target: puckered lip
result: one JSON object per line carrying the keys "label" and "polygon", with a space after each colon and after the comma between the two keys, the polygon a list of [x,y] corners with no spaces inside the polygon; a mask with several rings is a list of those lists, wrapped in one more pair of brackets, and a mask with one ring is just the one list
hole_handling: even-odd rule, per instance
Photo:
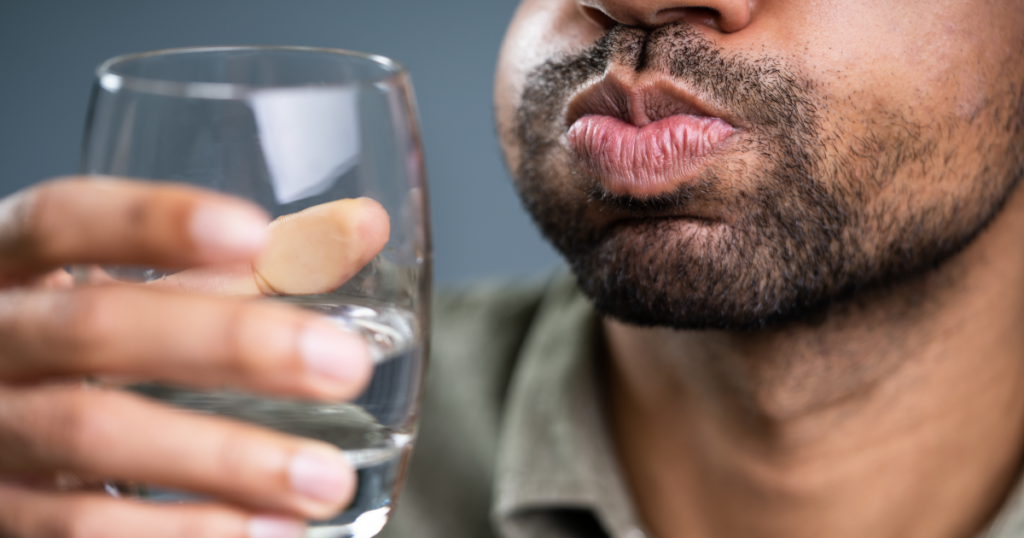
{"label": "puckered lip", "polygon": [[669,193],[687,184],[694,184],[706,167],[731,146],[730,142],[738,129],[721,113],[686,89],[681,82],[656,72],[639,74],[621,66],[613,66],[598,82],[579,91],[567,104],[564,142],[579,165],[612,194],[632,196],[642,199]]}
{"label": "puckered lip", "polygon": [[728,111],[708,101],[699,98],[695,92],[686,87],[685,82],[659,72],[646,73],[637,77],[633,71],[619,68],[612,68],[599,81],[583,88],[570,98],[566,109],[564,126],[567,130],[579,119],[588,115],[609,116],[639,127],[676,115],[717,118],[737,129],[744,128],[743,122]]}

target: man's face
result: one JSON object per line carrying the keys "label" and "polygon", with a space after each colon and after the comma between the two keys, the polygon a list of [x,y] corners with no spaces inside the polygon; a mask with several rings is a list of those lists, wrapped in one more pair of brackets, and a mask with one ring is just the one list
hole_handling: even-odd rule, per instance
{"label": "man's face", "polygon": [[630,323],[684,328],[752,328],[797,319],[860,290],[896,282],[936,266],[970,242],[996,214],[1024,172],[1024,0],[880,0],[524,0],[508,33],[499,66],[496,94],[497,114],[505,154],[524,202],[543,232],[569,260],[582,288],[603,312]]}

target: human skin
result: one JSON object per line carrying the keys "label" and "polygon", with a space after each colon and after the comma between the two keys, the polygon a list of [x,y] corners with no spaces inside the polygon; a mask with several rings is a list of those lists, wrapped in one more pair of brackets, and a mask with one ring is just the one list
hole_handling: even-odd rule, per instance
{"label": "human skin", "polygon": [[[802,319],[791,319],[756,330],[677,330],[624,323],[612,315],[603,318],[609,363],[610,420],[614,438],[641,519],[657,538],[798,537],[971,537],[990,520],[1016,480],[1024,448],[1024,338],[1024,255],[1019,232],[1024,223],[1024,192],[1007,180],[1005,204],[968,244],[932,268],[854,296],[838,298]],[[535,187],[522,181],[523,143],[516,137],[516,116],[529,75],[548,60],[582,52],[621,24],[646,30],[670,23],[685,23],[728,55],[782,57],[830,99],[821,119],[838,163],[844,148],[899,120],[923,127],[944,159],[902,167],[867,197],[897,216],[908,216],[942,200],[970,203],[975,182],[1005,180],[984,168],[1021,154],[1020,132],[1002,126],[1021,119],[994,110],[1012,110],[1024,84],[1024,2],[990,2],[737,0],[524,0],[503,45],[496,82],[496,112],[506,157],[521,190]],[[545,168],[544,188],[581,204],[592,204],[565,168]],[[756,155],[727,153],[725,157],[745,164],[725,179],[736,189],[746,189],[763,166]],[[653,194],[645,184],[616,183],[597,174],[606,189],[623,189],[640,198]],[[730,223],[730,206],[690,208]],[[608,70],[630,80],[629,67],[612,63]],[[677,233],[692,233],[696,225],[680,220]],[[554,151],[573,155],[564,136]],[[597,210],[585,213],[596,222],[610,217]],[[950,120],[930,133],[935,118]]]}
{"label": "human skin", "polygon": [[[335,201],[270,223],[264,212],[250,203],[194,188],[91,177],[48,181],[0,201],[0,462],[0,537],[174,537],[295,538],[303,536],[305,519],[330,517],[349,503],[355,490],[355,473],[336,447],[220,418],[188,414],[115,389],[75,382],[85,376],[112,381],[148,379],[198,387],[236,387],[261,393],[335,401],[357,396],[368,382],[373,367],[365,343],[300,309],[245,299],[265,294],[321,292],[338,286],[377,254],[389,237],[388,217],[378,203],[364,199]],[[70,275],[59,268],[71,264],[132,264],[189,269],[151,285],[118,284],[100,277],[90,285],[73,286]],[[205,494],[217,501],[201,505],[164,506],[114,499],[102,491],[102,479],[152,483]]]}

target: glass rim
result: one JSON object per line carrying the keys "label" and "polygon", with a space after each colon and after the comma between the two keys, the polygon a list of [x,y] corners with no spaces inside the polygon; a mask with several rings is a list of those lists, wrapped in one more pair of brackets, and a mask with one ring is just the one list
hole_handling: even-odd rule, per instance
{"label": "glass rim", "polygon": [[[369,86],[380,84],[392,84],[407,76],[408,71],[401,63],[385,56],[348,50],[322,47],[269,45],[237,45],[233,46],[206,46],[169,48],[143,52],[122,54],[108,59],[100,64],[95,70],[96,82],[107,91],[115,92],[125,89],[138,92],[174,97],[217,99],[235,99],[246,98],[254,92],[277,88],[343,88]],[[353,81],[329,83],[289,84],[251,84],[227,82],[181,81],[115,73],[111,69],[118,64],[128,61],[163,56],[233,51],[280,51],[325,53],[345,57],[362,59],[376,64],[391,72],[382,78],[369,81]]]}

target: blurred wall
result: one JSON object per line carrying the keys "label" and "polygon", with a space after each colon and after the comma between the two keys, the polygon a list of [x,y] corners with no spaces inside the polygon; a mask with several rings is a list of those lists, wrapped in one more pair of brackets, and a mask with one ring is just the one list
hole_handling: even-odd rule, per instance
{"label": "blurred wall", "polygon": [[75,172],[93,69],[105,59],[118,54],[171,47],[238,44],[279,44],[343,48],[382,54],[399,60],[411,70],[420,106],[431,193],[437,281],[442,284],[499,276],[526,276],[545,272],[558,264],[558,257],[541,238],[520,205],[502,163],[492,120],[491,96],[493,69],[504,28],[515,9],[516,0],[176,0],[172,1],[136,0],[7,0],[0,9],[0,196],[45,178]]}

